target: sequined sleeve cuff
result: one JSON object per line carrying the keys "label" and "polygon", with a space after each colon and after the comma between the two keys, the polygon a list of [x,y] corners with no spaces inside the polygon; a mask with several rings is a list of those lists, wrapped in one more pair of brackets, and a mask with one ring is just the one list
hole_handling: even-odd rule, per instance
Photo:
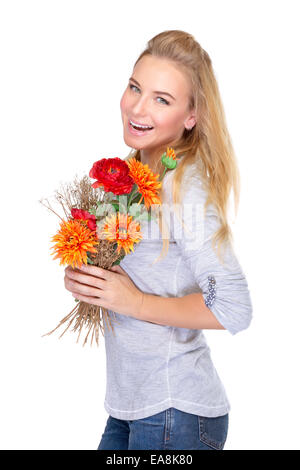
{"label": "sequined sleeve cuff", "polygon": [[205,305],[209,308],[213,305],[216,295],[216,282],[214,277],[213,276],[209,276],[208,279],[208,294],[205,295]]}

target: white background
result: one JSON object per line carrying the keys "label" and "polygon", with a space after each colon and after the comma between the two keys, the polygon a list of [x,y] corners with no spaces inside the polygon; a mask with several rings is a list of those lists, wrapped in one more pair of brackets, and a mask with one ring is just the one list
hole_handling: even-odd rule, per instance
{"label": "white background", "polygon": [[299,54],[298,1],[232,1],[184,1],[170,0],[146,2],[60,1],[2,1],[0,8],[1,85],[0,91],[1,167],[1,354],[0,443],[2,449],[95,449],[98,445],[108,416],[103,406],[105,394],[105,354],[103,337],[99,349],[76,344],[74,333],[68,333],[60,340],[57,335],[41,338],[74,306],[74,299],[63,286],[64,269],[50,257],[50,237],[58,230],[58,218],[37,202],[42,197],[50,197],[62,182],[71,181],[75,174],[86,174],[93,162],[103,157],[126,156],[130,150],[124,143],[119,103],[136,59],[151,37],[166,29],[181,29],[193,34],[212,59],[241,173],[241,201],[237,218],[233,226],[237,254],[247,278],[253,302],[254,317],[250,328],[234,336],[224,331],[206,332],[213,360],[224,384],[232,406],[226,449],[300,449],[299,436],[299,265]]}

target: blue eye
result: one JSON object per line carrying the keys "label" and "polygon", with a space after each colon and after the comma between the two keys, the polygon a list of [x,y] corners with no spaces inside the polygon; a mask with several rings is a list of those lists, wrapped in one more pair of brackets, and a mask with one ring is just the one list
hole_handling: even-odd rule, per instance
{"label": "blue eye", "polygon": [[161,97],[157,97],[162,100],[163,100],[166,105],[169,105],[169,102],[163,98]]}
{"label": "blue eye", "polygon": [[[140,89],[136,86],[132,84],[129,84],[129,87],[132,91],[134,87],[136,89],[138,90]],[[164,103],[163,104],[169,105],[169,102],[163,98],[161,97],[159,97],[157,98],[163,100]]]}
{"label": "blue eye", "polygon": [[130,86],[129,84],[130,89],[136,88],[137,89],[139,88],[134,85],[130,84]]}

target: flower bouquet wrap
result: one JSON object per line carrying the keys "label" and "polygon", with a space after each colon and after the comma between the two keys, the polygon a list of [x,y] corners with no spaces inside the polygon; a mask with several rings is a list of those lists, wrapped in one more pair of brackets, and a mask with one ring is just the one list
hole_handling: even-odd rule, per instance
{"label": "flower bouquet wrap", "polygon": [[[132,157],[125,161],[119,158],[103,158],[93,164],[88,176],[79,179],[76,177],[72,183],[64,185],[62,189],[55,192],[55,198],[62,208],[64,213],[63,218],[54,211],[47,199],[39,201],[61,219],[59,231],[50,239],[54,244],[52,248],[54,259],[60,259],[60,265],[71,265],[73,269],[79,268],[84,264],[90,264],[106,269],[118,264],[130,251],[134,252],[134,246],[142,240],[140,220],[149,220],[153,217],[149,210],[153,204],[161,205],[159,193],[166,170],[176,168],[177,162],[173,148],[167,148],[166,152],[162,155],[161,160],[165,168],[161,178],[150,170],[147,164],[143,164]],[[75,299],[76,304],[69,314],[65,316],[53,330],[45,335],[49,335],[64,324],[65,328],[60,337],[73,325],[73,332],[78,332],[77,343],[83,329],[87,330],[83,345],[87,343],[89,336],[91,336],[91,346],[94,339],[99,345],[99,331],[103,336],[105,327],[113,329],[112,323],[116,318],[110,318],[109,312],[106,308]]]}

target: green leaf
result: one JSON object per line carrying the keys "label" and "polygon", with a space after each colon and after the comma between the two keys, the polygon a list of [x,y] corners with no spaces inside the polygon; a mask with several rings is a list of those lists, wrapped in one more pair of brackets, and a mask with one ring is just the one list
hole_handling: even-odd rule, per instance
{"label": "green leaf", "polygon": [[122,256],[116,260],[113,264],[113,266],[118,265],[119,265],[122,260],[127,255],[124,255]]}
{"label": "green leaf", "polygon": [[[137,202],[141,199],[142,195],[141,193],[137,193],[134,197],[131,202],[134,203],[136,200]],[[140,205],[142,204],[141,202]]]}
{"label": "green leaf", "polygon": [[117,196],[112,192],[108,192],[106,193],[108,198],[111,199],[113,199]]}
{"label": "green leaf", "polygon": [[139,214],[141,213],[142,207],[140,204],[134,203],[129,207],[129,214],[134,217]]}
{"label": "green leaf", "polygon": [[87,255],[87,263],[93,265],[94,263],[91,258],[90,258],[88,254]]}
{"label": "green leaf", "polygon": [[133,194],[138,188],[138,185],[135,183],[133,186],[131,192],[127,195],[129,196]]}
{"label": "green leaf", "polygon": [[147,221],[151,220],[151,216],[148,212],[144,212],[140,214],[133,218],[136,220],[140,221],[144,221],[143,220]]}
{"label": "green leaf", "polygon": [[115,208],[114,204],[110,203],[104,203],[102,202],[100,206],[99,204],[96,210],[96,217],[102,217],[105,215],[109,215],[116,212],[116,208]]}
{"label": "green leaf", "polygon": [[88,210],[89,213],[96,216],[96,214],[97,208],[92,208]]}

